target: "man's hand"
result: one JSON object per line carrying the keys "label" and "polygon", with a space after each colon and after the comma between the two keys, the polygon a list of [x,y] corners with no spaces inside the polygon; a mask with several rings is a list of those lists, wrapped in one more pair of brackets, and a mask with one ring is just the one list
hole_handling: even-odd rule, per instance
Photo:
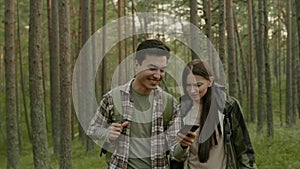
{"label": "man's hand", "polygon": [[128,126],[129,124],[129,122],[127,121],[123,122],[122,124],[116,123],[112,123],[110,127],[109,128],[109,137],[110,141],[114,141],[120,137],[118,136],[120,136],[123,129],[124,128]]}
{"label": "man's hand", "polygon": [[176,141],[180,143],[182,147],[184,147],[191,146],[193,143],[196,137],[196,133],[191,131],[190,132],[189,130],[187,135],[185,135],[181,133],[177,133],[177,135],[175,139],[176,139]]}

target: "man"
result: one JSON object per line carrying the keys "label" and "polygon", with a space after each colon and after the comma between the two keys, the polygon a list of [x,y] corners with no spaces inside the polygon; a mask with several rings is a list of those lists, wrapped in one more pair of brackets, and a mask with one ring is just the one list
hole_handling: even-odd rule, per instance
{"label": "man", "polygon": [[[108,165],[110,169],[122,169],[126,168],[131,169],[169,168],[167,157],[167,150],[171,157],[177,159],[184,159],[188,152],[188,148],[194,141],[195,133],[191,132],[192,137],[185,137],[179,143],[175,141],[175,137],[181,125],[180,113],[175,99],[169,94],[163,91],[158,85],[165,75],[165,70],[167,66],[167,62],[170,56],[170,49],[162,41],[152,39],[146,40],[139,44],[135,57],[135,63],[134,63],[136,74],[134,78],[124,85],[116,88],[104,95],[95,116],[90,123],[87,133],[93,140],[98,140],[101,146],[112,152],[111,158]],[[166,120],[165,114],[171,114],[170,120]]]}

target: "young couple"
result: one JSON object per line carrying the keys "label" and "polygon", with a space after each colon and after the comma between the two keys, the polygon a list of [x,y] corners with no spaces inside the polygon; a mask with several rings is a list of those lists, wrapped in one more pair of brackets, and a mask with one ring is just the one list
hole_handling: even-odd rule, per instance
{"label": "young couple", "polygon": [[[210,109],[212,100],[220,97],[216,93],[222,92],[220,87],[213,87],[219,92],[212,92],[214,81],[213,73],[207,63],[199,59],[194,60],[188,63],[184,70],[182,79],[184,94],[179,105],[174,97],[162,90],[159,86],[160,81],[164,78],[168,60],[170,56],[170,49],[162,41],[151,39],[146,40],[139,44],[135,56],[135,77],[126,84],[113,89],[103,96],[98,109],[88,128],[87,133],[94,141],[98,141],[101,147],[107,150],[107,157],[109,157],[108,168],[113,169],[149,169],[153,168],[164,169],[177,167],[195,169],[201,168],[214,169],[237,168],[256,168],[254,157],[254,152],[246,126],[243,118],[242,111],[237,101],[231,97],[227,97],[225,107],[222,112],[218,111],[220,106],[211,105],[218,108]],[[215,127],[207,138],[202,141],[200,136],[205,127],[203,127],[206,121]],[[183,134],[178,131],[186,124],[192,124],[199,126],[197,130]],[[219,120],[207,120],[210,114],[215,117]]]}

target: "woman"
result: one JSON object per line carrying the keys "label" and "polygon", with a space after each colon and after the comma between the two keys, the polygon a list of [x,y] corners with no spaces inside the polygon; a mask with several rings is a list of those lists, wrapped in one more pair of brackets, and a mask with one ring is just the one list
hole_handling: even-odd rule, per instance
{"label": "woman", "polygon": [[[237,100],[231,97],[225,95],[224,87],[221,86],[214,83],[214,78],[212,70],[207,63],[199,59],[197,59],[188,63],[184,70],[182,80],[184,91],[184,96],[181,97],[182,114],[184,124],[195,124],[200,126],[196,131],[196,138],[194,143],[190,146],[189,155],[185,163],[184,168],[193,169],[199,169],[203,168],[208,169],[243,168],[256,168],[254,157],[254,152],[241,110]],[[179,134],[177,136],[177,140],[184,139],[185,135]]]}

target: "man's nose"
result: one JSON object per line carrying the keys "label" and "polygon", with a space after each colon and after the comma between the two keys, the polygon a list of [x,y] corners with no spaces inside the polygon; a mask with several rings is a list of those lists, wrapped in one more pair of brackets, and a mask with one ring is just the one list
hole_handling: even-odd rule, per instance
{"label": "man's nose", "polygon": [[154,77],[157,78],[161,78],[163,76],[163,72],[162,74],[161,70],[157,69],[159,70],[156,70],[153,74]]}
{"label": "man's nose", "polygon": [[160,70],[156,70],[153,75],[155,78],[160,78],[161,77],[161,73]]}

